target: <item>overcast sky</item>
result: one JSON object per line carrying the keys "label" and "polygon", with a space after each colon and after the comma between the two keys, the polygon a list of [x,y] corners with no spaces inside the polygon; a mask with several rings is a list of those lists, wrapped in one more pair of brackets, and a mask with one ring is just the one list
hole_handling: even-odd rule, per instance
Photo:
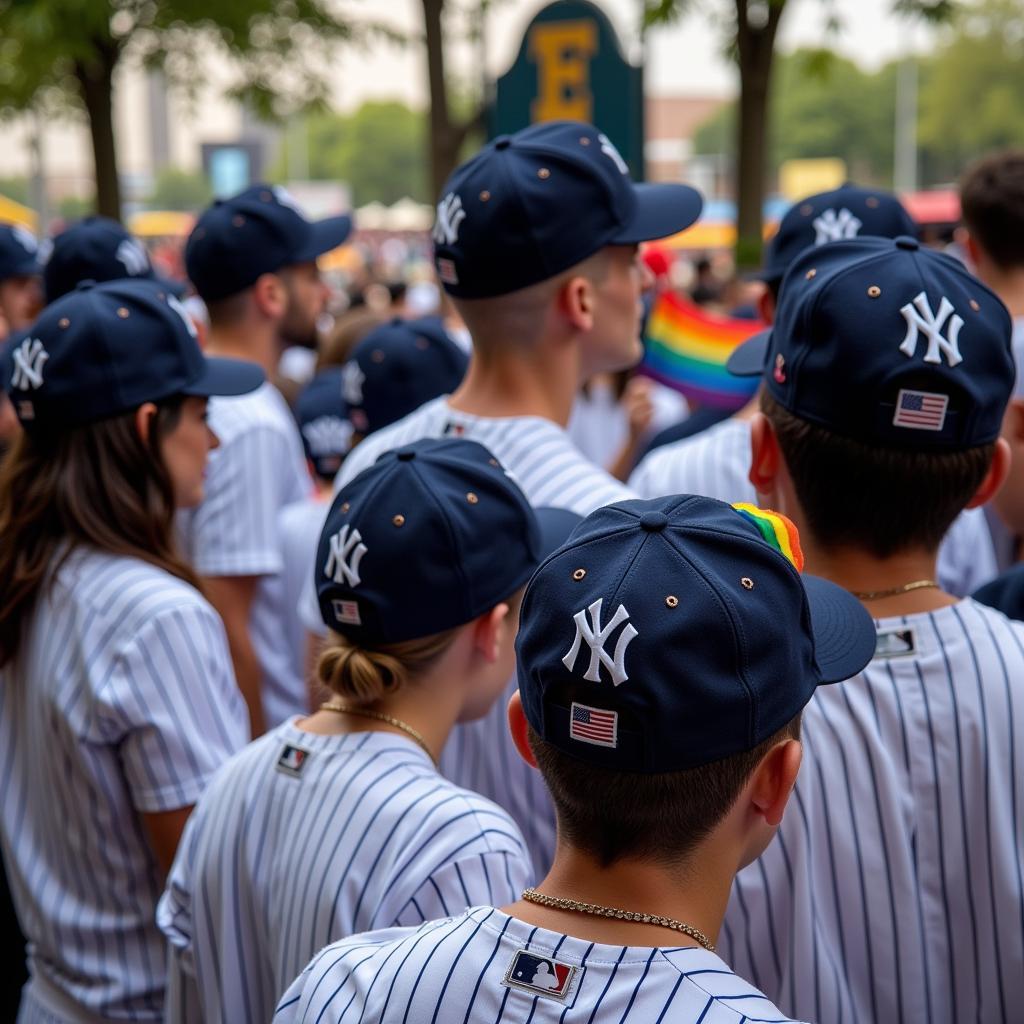
{"label": "overcast sky", "polygon": [[[831,39],[835,48],[866,66],[874,67],[906,51],[911,44],[919,48],[929,45],[928,32],[918,27],[912,34],[906,23],[889,15],[890,0],[793,0],[789,2],[781,34],[781,49],[826,43],[825,12],[832,8],[843,21],[843,30]],[[646,80],[648,92],[727,95],[735,90],[735,72],[721,56],[721,37],[706,14],[694,13],[673,26],[660,28],[650,33]],[[403,50],[377,44],[370,55],[347,51],[337,70],[337,105],[348,108],[367,98],[396,97],[421,107],[426,103],[425,75],[420,48],[413,45]],[[543,0],[496,0],[488,21],[488,64],[492,75],[501,74],[514,59],[525,28],[533,14],[544,5]],[[362,0],[349,6],[352,11],[365,10],[407,32],[421,31],[421,0]],[[611,16],[626,47],[635,51],[640,0],[599,0],[599,5]],[[469,76],[476,62],[466,48],[454,47],[451,61],[454,72]],[[728,9],[728,0],[699,0],[695,6],[710,12]]]}

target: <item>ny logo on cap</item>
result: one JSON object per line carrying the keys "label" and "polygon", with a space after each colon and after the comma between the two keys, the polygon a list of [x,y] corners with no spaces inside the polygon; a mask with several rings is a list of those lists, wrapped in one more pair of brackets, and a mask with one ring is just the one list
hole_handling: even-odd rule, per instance
{"label": "ny logo on cap", "polygon": [[347,363],[342,372],[342,394],[346,402],[351,405],[361,405],[363,401],[363,385],[365,381],[365,375],[358,364],[354,360]]}
{"label": "ny logo on cap", "polygon": [[[601,610],[603,599],[599,598],[590,605],[573,616],[576,631],[572,646],[562,660],[567,670],[573,673],[584,640],[590,647],[590,660],[583,678],[593,682],[600,682],[600,665],[604,666],[611,675],[613,685],[617,686],[629,679],[624,664],[625,653],[629,644],[639,633],[629,621],[629,614],[621,603],[607,626],[601,627]],[[616,644],[613,656],[609,656],[604,647],[606,641],[619,625],[626,622]],[[587,617],[588,613],[591,619],[588,624]]]}
{"label": "ny logo on cap", "polygon": [[37,389],[43,384],[43,378],[42,369],[49,356],[40,340],[27,338],[13,351],[14,370],[11,381],[12,387],[22,390]]}
{"label": "ny logo on cap", "polygon": [[862,222],[845,207],[837,213],[834,209],[827,209],[812,222],[816,233],[814,245],[819,246],[834,241],[842,240],[857,237],[862,226]]}
{"label": "ny logo on cap", "polygon": [[[902,307],[900,311],[907,323],[907,331],[899,350],[910,359],[916,354],[919,331],[923,331],[928,340],[927,350],[923,358],[926,363],[942,364],[941,351],[946,357],[951,368],[963,361],[958,348],[958,336],[964,322],[946,296],[942,297],[937,314],[933,314],[926,294],[923,290],[913,300]],[[949,320],[948,338],[943,336],[942,331]]]}
{"label": "ny logo on cap", "polygon": [[336,583],[344,582],[350,587],[355,587],[360,583],[359,566],[363,557],[367,552],[367,547],[361,542],[361,535],[358,529],[350,531],[350,527],[347,523],[342,529],[329,538],[329,554],[323,572]]}
{"label": "ny logo on cap", "polygon": [[12,234],[26,252],[30,254],[37,254],[39,247],[36,237],[24,227],[20,225],[14,225],[12,228]]}
{"label": "ny logo on cap", "polygon": [[182,303],[174,295],[168,295],[166,300],[168,305],[181,319],[191,337],[197,338],[197,329],[190,315]]}
{"label": "ny logo on cap", "polygon": [[150,268],[149,258],[141,244],[134,239],[129,238],[122,241],[119,245],[115,254],[115,258],[122,263],[128,276],[135,277],[146,274]]}
{"label": "ny logo on cap", "polygon": [[286,189],[282,186],[276,185],[272,187],[272,193],[279,205],[285,206],[300,216],[304,216],[303,211],[295,197]]}
{"label": "ny logo on cap", "polygon": [[612,160],[616,167],[622,175],[628,175],[629,169],[623,158],[609,138],[603,133],[599,133],[598,138],[601,147],[601,151]]}
{"label": "ny logo on cap", "polygon": [[466,215],[460,196],[454,193],[450,193],[437,204],[437,217],[432,234],[434,241],[439,244],[453,245],[457,240],[460,226]]}

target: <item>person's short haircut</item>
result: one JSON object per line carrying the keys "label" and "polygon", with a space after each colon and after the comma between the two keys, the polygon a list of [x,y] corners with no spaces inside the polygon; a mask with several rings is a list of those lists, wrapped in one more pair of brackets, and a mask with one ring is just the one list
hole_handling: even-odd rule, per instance
{"label": "person's short haircut", "polygon": [[894,449],[848,439],[791,414],[765,390],[761,397],[761,408],[774,430],[804,515],[804,528],[820,545],[859,548],[881,559],[916,547],[936,551],[947,530],[975,493],[991,466],[995,443],[952,452]]}
{"label": "person's short haircut", "polygon": [[685,771],[649,775],[619,772],[578,760],[542,739],[531,726],[527,728],[529,742],[556,809],[559,833],[572,845],[606,867],[626,858],[665,865],[682,865],[697,845],[709,835],[730,811],[747,781],[768,752],[782,740],[800,738],[800,714],[778,732],[748,752]]}
{"label": "person's short haircut", "polygon": [[962,217],[970,233],[993,262],[1005,269],[1024,267],[1024,150],[1009,150],[990,155],[971,165],[965,173],[960,185]]}

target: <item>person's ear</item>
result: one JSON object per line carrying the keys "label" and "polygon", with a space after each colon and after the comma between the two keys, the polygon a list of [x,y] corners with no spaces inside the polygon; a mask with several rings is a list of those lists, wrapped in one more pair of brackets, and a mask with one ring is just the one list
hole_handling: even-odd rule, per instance
{"label": "person's ear", "polygon": [[751,419],[751,461],[748,478],[758,495],[773,495],[782,462],[782,457],[777,438],[769,420],[759,411]]}
{"label": "person's ear", "polygon": [[134,422],[136,433],[144,446],[148,446],[151,442],[151,436],[154,430],[157,412],[157,406],[151,402],[145,402],[135,412]]}
{"label": "person's ear", "polygon": [[781,823],[786,805],[796,781],[802,758],[802,745],[798,740],[788,739],[774,746],[765,756],[756,769],[748,785],[750,808],[771,827],[776,827]]}
{"label": "person's ear", "polygon": [[766,284],[758,297],[757,302],[757,307],[760,317],[765,323],[770,324],[774,323],[776,308],[776,303],[774,295],[771,289]]}
{"label": "person's ear", "polygon": [[968,229],[962,228],[959,232],[958,240],[966,251],[973,267],[977,268],[982,258],[982,254],[977,242]]}
{"label": "person's ear", "polygon": [[522,705],[520,694],[517,690],[512,695],[509,701],[507,713],[509,727],[515,747],[522,759],[533,768],[538,768],[537,762],[528,741],[528,735],[527,722]]}
{"label": "person's ear", "polygon": [[[1010,445],[1004,437],[999,437],[996,443],[989,470],[966,507],[971,508],[980,507],[993,498],[1004,484],[1010,471],[1011,457]],[[1016,414],[1017,423],[1014,429],[1024,431],[1024,404],[1018,399],[1013,399],[1011,405]],[[1017,434],[1015,439],[1019,439],[1021,435]]]}
{"label": "person's ear", "polygon": [[509,604],[503,602],[497,605],[488,612],[478,617],[473,628],[474,649],[489,663],[497,662],[502,653],[503,643],[509,639],[503,636],[502,624],[508,615],[510,610]]}
{"label": "person's ear", "polygon": [[581,275],[570,278],[563,286],[559,294],[561,311],[572,327],[579,332],[588,332],[593,328],[596,300],[593,284],[588,278]]}
{"label": "person's ear", "polygon": [[259,313],[266,319],[277,320],[283,318],[287,308],[287,293],[284,282],[278,274],[267,273],[260,276],[252,287],[253,300]]}

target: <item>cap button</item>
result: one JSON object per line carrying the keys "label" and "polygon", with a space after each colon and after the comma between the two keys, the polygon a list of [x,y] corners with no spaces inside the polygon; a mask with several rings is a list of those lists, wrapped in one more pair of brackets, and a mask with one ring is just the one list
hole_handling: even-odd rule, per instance
{"label": "cap button", "polygon": [[917,251],[920,247],[919,242],[915,239],[909,236],[901,236],[896,238],[895,243],[897,248],[908,251]]}
{"label": "cap button", "polygon": [[663,513],[655,511],[650,511],[642,514],[639,520],[640,526],[645,530],[649,532],[660,532],[667,526],[669,521],[667,516]]}
{"label": "cap button", "polygon": [[416,455],[416,451],[401,451],[397,453],[397,460],[408,462],[414,460]]}
{"label": "cap button", "polygon": [[494,143],[494,148],[498,150],[503,150],[508,148],[511,143],[511,137],[508,135],[502,135],[497,138]]}

